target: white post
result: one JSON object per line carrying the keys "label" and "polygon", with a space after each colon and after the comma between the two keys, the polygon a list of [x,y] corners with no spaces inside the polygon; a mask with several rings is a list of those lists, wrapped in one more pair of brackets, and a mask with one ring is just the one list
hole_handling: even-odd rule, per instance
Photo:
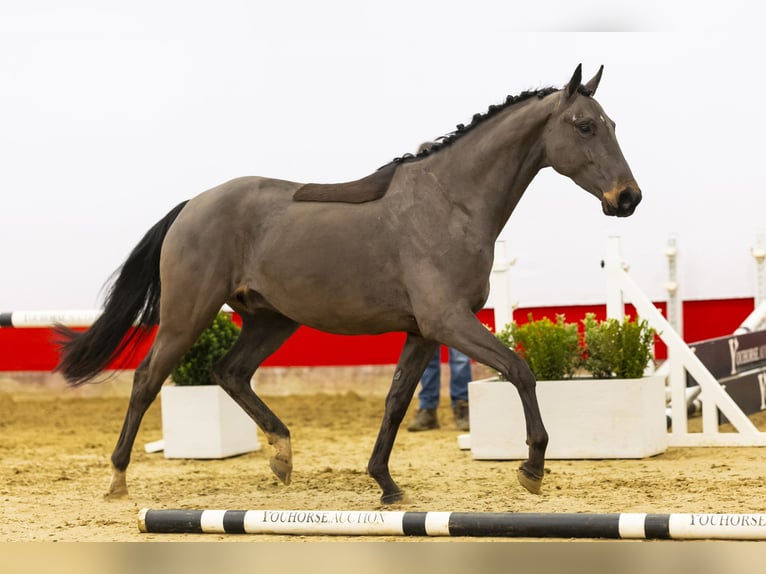
{"label": "white post", "polygon": [[607,291],[606,296],[606,310],[607,318],[612,318],[622,321],[624,317],[624,301],[622,291],[620,285],[620,274],[623,270],[623,264],[621,250],[621,240],[619,236],[610,236],[608,239],[606,256],[603,262],[603,266],[606,272]]}
{"label": "white post", "polygon": [[[676,405],[686,405],[686,371],[680,358],[677,354],[675,347],[668,346],[668,360],[670,367],[668,378],[668,386],[671,391],[671,405],[672,433],[677,437],[686,433],[688,429],[687,408],[677,408]],[[683,334],[682,321],[682,309],[678,296],[677,265],[677,237],[674,235],[669,238],[665,252],[668,262],[668,282],[664,285],[668,293],[667,306],[667,314],[668,322],[679,335]]]}
{"label": "white post", "polygon": [[756,241],[750,252],[755,260],[756,266],[756,285],[754,299],[754,309],[735,331],[734,334],[740,334],[759,330],[766,319],[766,246],[764,243],[764,236],[763,232],[759,232],[756,236]]}
{"label": "white post", "polygon": [[756,234],[756,243],[751,249],[751,254],[754,258],[756,262],[756,283],[755,306],[757,309],[766,299],[766,247],[764,244],[764,235],[762,231]]}
{"label": "white post", "polygon": [[511,295],[510,269],[516,262],[515,258],[508,258],[506,241],[502,240],[498,240],[495,244],[494,249],[494,258],[491,276],[491,287],[494,309],[495,323],[495,327],[497,331],[501,330],[507,325],[513,322],[513,310],[516,306],[512,300]]}
{"label": "white post", "polygon": [[673,234],[668,240],[667,246],[665,250],[665,254],[668,260],[668,281],[664,286],[668,292],[667,307],[667,313],[668,321],[679,334],[683,333],[683,313],[682,304],[679,298],[677,272],[677,258],[678,254],[677,241],[677,237]]}

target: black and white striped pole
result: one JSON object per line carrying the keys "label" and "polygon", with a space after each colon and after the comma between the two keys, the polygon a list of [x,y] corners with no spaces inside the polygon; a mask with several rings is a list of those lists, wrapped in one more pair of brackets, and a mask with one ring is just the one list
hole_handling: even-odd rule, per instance
{"label": "black and white striped pole", "polygon": [[478,537],[650,539],[766,540],[766,514],[659,514],[625,513],[592,514],[578,513],[436,512],[298,510],[163,510],[142,509],[138,517],[139,531],[147,533],[200,533],[371,536],[433,536]]}

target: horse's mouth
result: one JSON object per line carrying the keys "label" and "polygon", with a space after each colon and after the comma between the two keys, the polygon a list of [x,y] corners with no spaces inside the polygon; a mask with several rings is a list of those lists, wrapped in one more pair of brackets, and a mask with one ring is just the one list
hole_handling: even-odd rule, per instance
{"label": "horse's mouth", "polygon": [[602,209],[604,214],[610,216],[623,217],[627,217],[633,214],[636,208],[641,201],[642,197],[641,191],[637,187],[627,186],[617,193],[608,195],[616,195],[616,201],[610,201],[606,193],[602,199]]}

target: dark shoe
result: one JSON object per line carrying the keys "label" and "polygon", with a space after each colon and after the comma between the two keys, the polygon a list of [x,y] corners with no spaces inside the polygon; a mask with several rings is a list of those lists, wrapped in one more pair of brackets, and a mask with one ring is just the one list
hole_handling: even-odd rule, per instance
{"label": "dark shoe", "polygon": [[469,408],[468,401],[460,400],[453,405],[453,410],[455,421],[456,429],[460,431],[470,431],[469,416]]}
{"label": "dark shoe", "polygon": [[419,409],[417,412],[415,417],[406,429],[412,432],[430,430],[439,428],[439,424],[436,412],[436,409]]}

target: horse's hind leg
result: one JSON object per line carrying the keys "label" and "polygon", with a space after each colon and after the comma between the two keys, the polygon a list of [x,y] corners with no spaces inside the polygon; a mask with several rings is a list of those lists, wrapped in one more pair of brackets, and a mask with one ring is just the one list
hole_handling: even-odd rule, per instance
{"label": "horse's hind leg", "polygon": [[252,390],[251,379],[258,366],[284,343],[298,328],[299,324],[286,317],[271,311],[259,311],[253,314],[242,314],[243,323],[241,332],[233,347],[213,369],[213,376],[219,384],[250,416],[267,436],[270,443],[276,450],[270,461],[271,470],[285,484],[290,484],[292,467],[292,455],[289,429],[285,425]]}
{"label": "horse's hind leg", "polygon": [[156,397],[162,385],[184,353],[190,348],[199,336],[212,322],[219,307],[212,307],[209,312],[192,318],[187,315],[181,315],[184,319],[183,329],[171,327],[171,321],[164,322],[160,325],[150,352],[135,371],[133,384],[128,408],[121,432],[111,458],[113,469],[112,481],[106,498],[127,496],[126,471],[130,461],[132,447],[141,422],[146,411]]}
{"label": "horse's hind leg", "polygon": [[408,336],[398,362],[391,387],[386,399],[384,416],[374,448],[368,464],[368,472],[376,480],[383,492],[381,498],[382,504],[389,504],[401,501],[404,495],[390,475],[389,460],[397,432],[409,406],[418,383],[427,365],[439,344],[412,334]]}

